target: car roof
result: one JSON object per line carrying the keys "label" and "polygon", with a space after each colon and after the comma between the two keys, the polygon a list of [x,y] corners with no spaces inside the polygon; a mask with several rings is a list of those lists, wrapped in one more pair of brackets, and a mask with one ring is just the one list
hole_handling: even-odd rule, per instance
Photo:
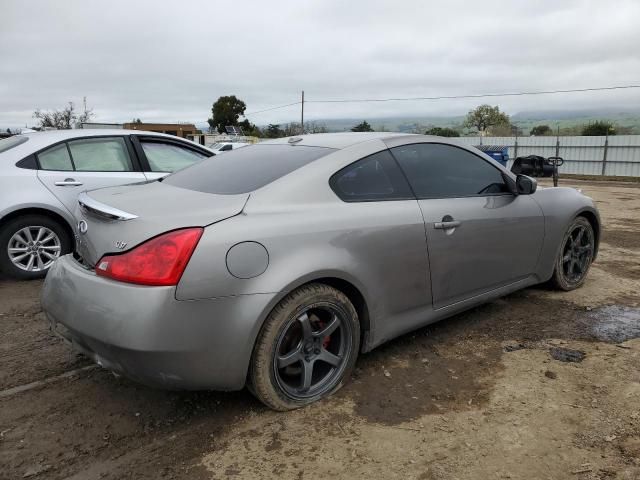
{"label": "car roof", "polygon": [[137,134],[142,135],[156,135],[174,139],[179,137],[171,135],[155,132],[139,130],[117,129],[66,129],[64,130],[48,130],[36,132],[30,132],[22,135],[28,136],[31,140],[36,139],[47,144],[72,138],[81,137],[104,136]]}
{"label": "car roof", "polygon": [[398,137],[405,137],[413,134],[403,133],[381,132],[340,132],[338,133],[327,133],[311,134],[287,137],[260,142],[260,144],[291,144],[309,146],[324,147],[338,149],[346,148],[359,143],[375,140],[385,140]]}
{"label": "car roof", "polygon": [[68,129],[64,130],[49,130],[20,134],[20,136],[27,137],[28,141],[15,147],[7,152],[11,152],[15,156],[23,156],[40,150],[48,146],[61,141],[79,138],[106,136],[140,135],[161,137],[170,139],[179,140],[192,144],[204,149],[211,150],[190,140],[172,135],[155,132],[140,130],[116,129]]}

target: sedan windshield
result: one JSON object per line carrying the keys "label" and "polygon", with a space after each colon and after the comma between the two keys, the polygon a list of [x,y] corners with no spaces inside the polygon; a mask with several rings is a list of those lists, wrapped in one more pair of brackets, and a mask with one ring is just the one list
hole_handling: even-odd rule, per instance
{"label": "sedan windshield", "polygon": [[262,187],[287,174],[315,160],[336,151],[330,148],[305,146],[279,145],[254,145],[243,148],[235,149],[222,155],[212,157],[192,166],[166,177],[163,182],[178,187],[213,194],[240,194],[250,192]]}

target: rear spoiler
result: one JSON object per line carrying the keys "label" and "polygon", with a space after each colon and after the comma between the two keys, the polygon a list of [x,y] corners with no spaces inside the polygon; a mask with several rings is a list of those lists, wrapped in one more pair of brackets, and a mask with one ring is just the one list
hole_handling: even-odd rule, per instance
{"label": "rear spoiler", "polygon": [[97,216],[113,220],[125,221],[138,218],[138,216],[121,210],[97,201],[89,196],[86,192],[81,192],[78,198],[78,203],[82,210]]}

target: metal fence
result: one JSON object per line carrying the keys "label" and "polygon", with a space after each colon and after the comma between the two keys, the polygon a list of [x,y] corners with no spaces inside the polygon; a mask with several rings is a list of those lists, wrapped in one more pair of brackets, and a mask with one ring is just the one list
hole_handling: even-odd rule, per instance
{"label": "metal fence", "polygon": [[557,156],[564,158],[564,163],[559,169],[560,173],[594,175],[629,176],[640,176],[640,135],[622,135],[618,136],[573,136],[513,137],[463,137],[456,139],[467,145],[503,145],[508,147],[509,157],[508,169],[512,164],[516,156],[539,155],[544,157]]}

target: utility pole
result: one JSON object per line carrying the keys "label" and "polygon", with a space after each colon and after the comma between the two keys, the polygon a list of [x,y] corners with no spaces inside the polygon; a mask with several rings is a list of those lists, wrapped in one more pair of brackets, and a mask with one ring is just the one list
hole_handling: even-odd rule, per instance
{"label": "utility pole", "polygon": [[304,134],[304,91],[303,89],[301,96],[301,134]]}

